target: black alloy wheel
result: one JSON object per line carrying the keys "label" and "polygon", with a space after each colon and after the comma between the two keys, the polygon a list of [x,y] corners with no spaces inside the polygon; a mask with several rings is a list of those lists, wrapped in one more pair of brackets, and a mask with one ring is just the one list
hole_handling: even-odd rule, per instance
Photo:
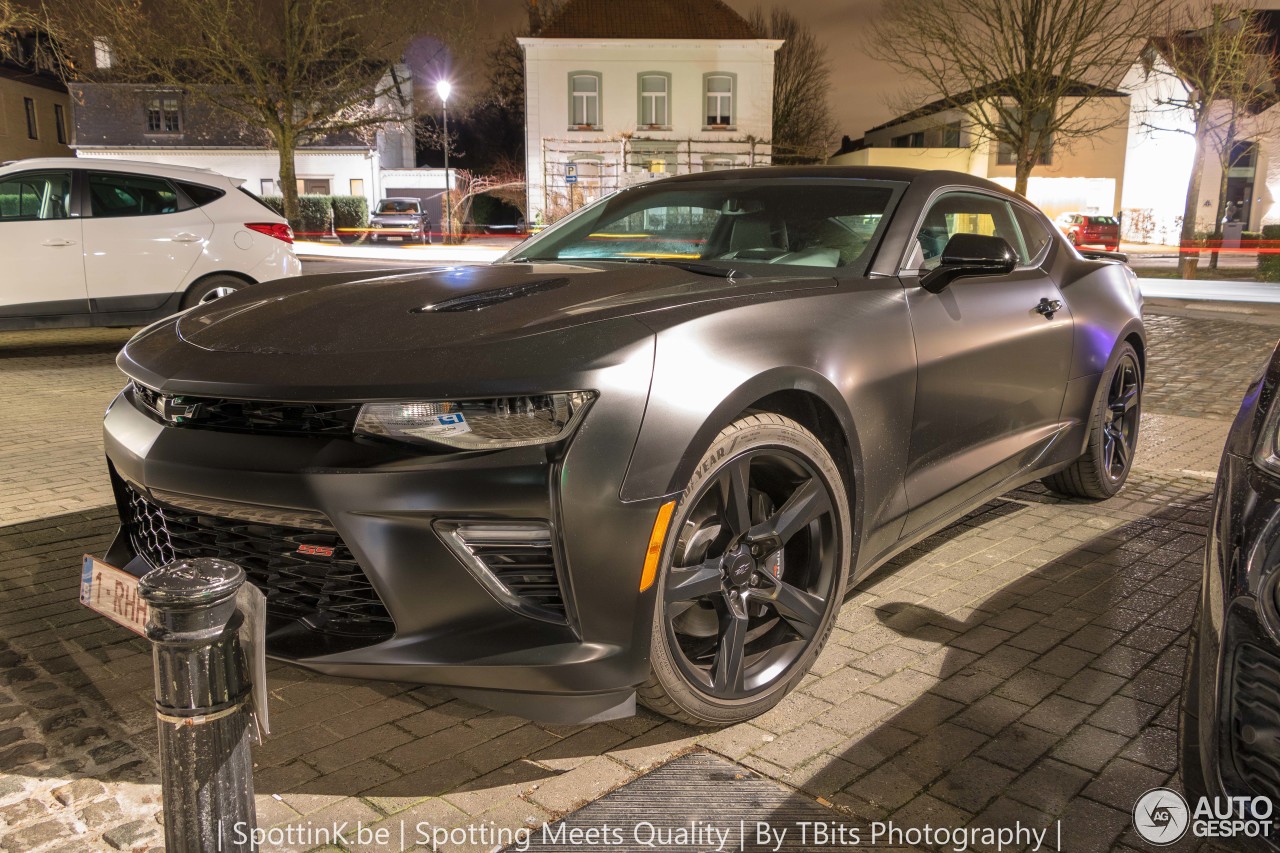
{"label": "black alloy wheel", "polygon": [[1062,495],[1091,499],[1106,499],[1118,493],[1126,481],[1132,466],[1137,446],[1140,424],[1143,380],[1140,362],[1133,346],[1127,341],[1121,343],[1112,359],[1112,365],[1101,378],[1084,453],[1066,468],[1043,478],[1042,482],[1050,489]]}
{"label": "black alloy wheel", "polygon": [[[653,666],[666,696],[684,712],[673,714],[669,703],[641,691],[642,700],[664,713],[695,723],[717,724],[757,715],[780,700],[807,670],[828,635],[842,598],[848,552],[848,499],[832,485],[842,484],[831,458],[817,441],[797,424],[772,414],[748,417],[773,420],[763,425],[759,442],[737,442],[735,452],[721,456],[682,503],[669,536],[677,538],[659,588],[654,641],[662,650],[665,667]],[[805,441],[797,442],[782,429],[799,431]],[[783,440],[768,441],[770,430]]]}
{"label": "black alloy wheel", "polygon": [[1138,428],[1141,381],[1138,366],[1132,355],[1126,354],[1121,360],[1111,379],[1107,399],[1107,413],[1103,428],[1103,464],[1106,475],[1113,481],[1124,479],[1128,472],[1134,453]]}

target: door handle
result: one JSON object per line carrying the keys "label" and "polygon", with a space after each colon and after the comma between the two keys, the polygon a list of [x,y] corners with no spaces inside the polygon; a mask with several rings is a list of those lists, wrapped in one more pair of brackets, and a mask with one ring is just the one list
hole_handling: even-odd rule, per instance
{"label": "door handle", "polygon": [[175,235],[171,238],[173,242],[182,243],[190,243],[199,242],[202,238],[198,235],[187,232],[183,232]]}
{"label": "door handle", "polygon": [[1054,314],[1062,308],[1062,302],[1056,299],[1052,300],[1042,297],[1034,309],[1038,313],[1051,320]]}
{"label": "door handle", "polygon": [[75,245],[77,241],[60,238],[51,238],[42,241],[41,245],[48,247],[63,247]]}

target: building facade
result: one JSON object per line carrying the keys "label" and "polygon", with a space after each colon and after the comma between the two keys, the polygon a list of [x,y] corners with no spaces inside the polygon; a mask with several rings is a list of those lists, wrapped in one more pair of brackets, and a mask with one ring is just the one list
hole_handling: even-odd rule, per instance
{"label": "building facade", "polygon": [[0,162],[36,157],[70,156],[73,152],[69,145],[71,138],[71,106],[68,91],[51,63],[43,58],[34,34],[11,38],[7,58],[0,59]]}
{"label": "building facade", "polygon": [[[1132,94],[1130,146],[1126,164],[1123,225],[1125,239],[1142,242],[1178,244],[1196,151],[1194,120],[1187,109],[1168,105],[1186,98],[1186,89],[1159,49],[1160,40],[1152,40],[1143,59],[1133,65],[1121,85]],[[1222,200],[1223,220],[1240,224],[1245,231],[1258,231],[1263,225],[1280,224],[1280,108],[1265,100],[1260,111],[1250,111],[1236,122],[1233,145],[1206,144],[1199,195],[1196,204],[1196,231],[1213,232]],[[1276,41],[1280,42],[1280,12],[1255,12]],[[1210,126],[1228,125],[1226,104],[1218,106],[1207,121]],[[1223,153],[1226,157],[1227,176],[1223,183]]]}
{"label": "building facade", "polygon": [[536,37],[520,38],[525,57],[527,178],[529,222],[547,223],[615,189],[667,175],[771,163],[774,55],[783,42],[758,38],[746,21],[718,0],[570,0]]}
{"label": "building facade", "polygon": [[[1053,219],[1066,211],[1111,215],[1121,208],[1129,127],[1129,97],[1122,91],[1106,90],[1081,107],[1076,120],[1088,122],[1102,128],[1090,137],[1065,141],[1052,141],[1048,154],[1037,164],[1028,180],[1027,197]],[[986,178],[1011,189],[1015,184],[1015,161],[1009,149],[984,137],[962,110],[935,102],[870,130],[852,148],[829,159],[830,164],[890,166],[958,171]],[[1079,99],[1067,98],[1069,108]]]}
{"label": "building facade", "polygon": [[[70,90],[74,101],[74,146],[76,156],[119,158],[210,169],[245,181],[245,187],[258,195],[279,195],[279,156],[267,134],[180,90],[137,84],[109,83],[73,83]],[[382,195],[383,170],[412,168],[415,163],[413,124],[409,123],[384,125],[368,136],[352,133],[337,134],[296,150],[295,169],[299,194],[364,195],[372,207]],[[401,87],[410,86],[408,71],[403,69],[397,80]],[[413,93],[405,91],[402,97],[410,100]]]}

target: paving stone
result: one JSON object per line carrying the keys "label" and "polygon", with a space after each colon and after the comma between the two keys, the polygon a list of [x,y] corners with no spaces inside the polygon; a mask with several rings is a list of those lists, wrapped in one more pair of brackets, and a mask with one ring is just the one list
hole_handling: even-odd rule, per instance
{"label": "paving stone", "polygon": [[623,784],[635,775],[630,769],[608,758],[602,756],[541,784],[527,795],[528,799],[555,814],[566,813],[594,799]]}

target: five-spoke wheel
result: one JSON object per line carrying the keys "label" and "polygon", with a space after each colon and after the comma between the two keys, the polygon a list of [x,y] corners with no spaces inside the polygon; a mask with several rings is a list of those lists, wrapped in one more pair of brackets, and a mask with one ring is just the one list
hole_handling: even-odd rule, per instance
{"label": "five-spoke wheel", "polygon": [[1135,350],[1129,342],[1122,342],[1112,357],[1111,366],[1102,376],[1084,454],[1063,470],[1044,478],[1043,482],[1052,490],[1069,496],[1096,499],[1104,499],[1115,495],[1124,484],[1131,468],[1137,444],[1141,413],[1142,379],[1141,365]]}
{"label": "five-spoke wheel", "polygon": [[653,674],[639,695],[648,705],[670,715],[696,723],[722,724],[757,715],[780,700],[805,671],[825,641],[843,592],[849,558],[848,503],[839,469],[821,444],[798,424],[780,416],[760,414],[740,420],[720,434],[681,500],[670,536],[675,538],[662,576],[655,616]]}

